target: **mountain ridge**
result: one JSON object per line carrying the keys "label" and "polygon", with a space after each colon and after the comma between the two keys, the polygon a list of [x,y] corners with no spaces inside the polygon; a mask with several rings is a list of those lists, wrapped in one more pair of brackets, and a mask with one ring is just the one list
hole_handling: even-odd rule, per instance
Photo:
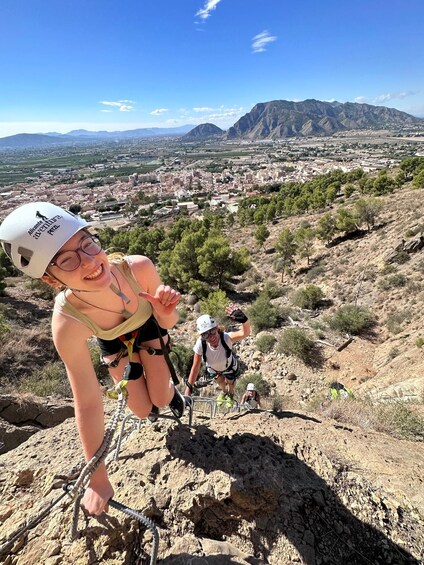
{"label": "mountain ridge", "polygon": [[157,127],[108,132],[104,130],[98,131],[91,131],[83,129],[73,130],[65,134],[60,134],[53,132],[45,134],[18,134],[0,138],[0,149],[18,148],[47,145],[55,143],[86,143],[102,141],[118,141],[139,138],[156,138],[162,136],[180,136],[182,140],[202,140],[211,137],[224,140],[253,139],[277,139],[290,137],[329,136],[341,131],[379,129],[396,129],[404,127],[424,126],[424,119],[393,108],[362,103],[347,102],[343,103],[336,101],[328,102],[311,99],[298,102],[283,100],[276,100],[258,103],[226,131],[211,123],[202,124],[195,126],[189,124],[172,128],[161,128]]}
{"label": "mountain ridge", "polygon": [[64,134],[54,132],[29,134],[31,133],[22,133],[0,138],[0,149],[10,149],[49,146],[57,144],[88,143],[103,141],[128,140],[136,138],[154,138],[162,136],[173,136],[177,137],[191,130],[194,126],[190,124],[173,128],[140,128],[131,130],[115,131],[110,132],[106,131],[91,131],[83,129],[77,130],[73,130]]}
{"label": "mountain ridge", "polygon": [[368,104],[331,102],[323,102],[312,98],[301,102],[278,100],[256,104],[251,111],[240,118],[233,126],[229,128],[225,136],[226,139],[274,139],[298,136],[302,137],[331,135],[340,131],[367,129],[387,129],[405,126],[424,125],[424,120],[398,110],[380,106],[373,106]]}

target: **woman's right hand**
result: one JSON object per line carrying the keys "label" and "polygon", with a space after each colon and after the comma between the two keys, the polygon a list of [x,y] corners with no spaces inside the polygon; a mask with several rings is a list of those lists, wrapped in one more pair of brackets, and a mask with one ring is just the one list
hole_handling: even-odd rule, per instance
{"label": "woman's right hand", "polygon": [[81,502],[81,505],[88,515],[99,516],[108,510],[108,501],[114,496],[114,490],[108,479],[107,481],[100,484],[89,485],[85,492]]}

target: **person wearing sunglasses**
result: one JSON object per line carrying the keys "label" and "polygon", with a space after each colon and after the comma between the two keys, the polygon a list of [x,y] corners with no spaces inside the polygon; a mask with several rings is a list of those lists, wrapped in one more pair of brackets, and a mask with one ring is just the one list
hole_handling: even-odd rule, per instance
{"label": "person wearing sunglasses", "polygon": [[[0,240],[6,253],[17,268],[30,277],[40,279],[61,292],[56,296],[52,319],[52,335],[55,346],[65,366],[74,399],[76,421],[86,460],[90,460],[102,443],[105,430],[102,394],[93,365],[87,341],[93,335],[97,337],[105,362],[114,381],[121,381],[125,369],[128,382],[128,406],[137,417],[146,418],[154,407],[170,405],[175,415],[181,417],[187,402],[170,379],[170,370],[165,357],[168,339],[167,330],[173,327],[178,320],[177,305],[180,299],[179,292],[162,284],[154,264],[145,256],[124,256],[114,259],[106,254],[96,237],[89,232],[87,221],[49,202],[34,202],[18,207],[5,218],[0,227]],[[92,475],[82,501],[87,514],[99,515],[108,510],[108,501],[115,493],[102,463]]]}
{"label": "person wearing sunglasses", "polygon": [[204,314],[197,319],[196,325],[199,336],[193,348],[194,354],[193,362],[187,382],[187,387],[184,395],[190,395],[198,378],[203,359],[206,366],[206,370],[209,380],[214,380],[220,388],[221,392],[217,399],[218,406],[225,404],[230,409],[234,404],[234,393],[236,381],[239,371],[238,360],[232,350],[234,342],[240,341],[250,335],[250,324],[246,315],[237,306],[230,304],[226,309],[226,313],[230,319],[241,324],[241,328],[236,331],[225,332],[223,327],[219,326],[216,320],[208,314]]}

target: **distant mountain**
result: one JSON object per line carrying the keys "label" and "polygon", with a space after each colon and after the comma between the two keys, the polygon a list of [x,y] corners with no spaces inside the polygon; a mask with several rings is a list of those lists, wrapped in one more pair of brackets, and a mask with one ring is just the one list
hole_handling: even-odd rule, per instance
{"label": "distant mountain", "polygon": [[190,124],[171,128],[161,128],[157,127],[147,128],[141,128],[129,130],[108,132],[109,131],[90,131],[83,129],[73,130],[64,135],[74,137],[82,137],[108,139],[128,139],[142,137],[173,136],[178,136],[188,132],[195,126]]}
{"label": "distant mountain", "polygon": [[424,126],[424,120],[417,118],[399,110],[366,104],[353,103],[325,102],[314,100],[307,100],[300,102],[294,102],[282,100],[276,100],[268,102],[256,104],[251,111],[238,120],[227,132],[225,136],[226,139],[274,139],[297,136],[315,136],[330,135],[343,130],[390,129],[407,126],[420,125]]}
{"label": "distant mountain", "polygon": [[197,126],[182,137],[182,140],[186,141],[190,141],[203,140],[220,137],[226,132],[215,125],[210,123],[205,123]]}
{"label": "distant mountain", "polygon": [[35,134],[31,134],[23,133],[0,138],[0,149],[21,149],[35,147],[82,143],[94,143],[100,141],[111,141],[166,136],[180,136],[192,130],[195,125],[189,124],[172,128],[143,128],[131,130],[117,131],[112,132],[104,131],[73,130],[65,134],[51,132],[44,134],[39,133]]}
{"label": "distant mountain", "polygon": [[27,134],[24,133],[0,138],[0,149],[15,149],[35,147],[51,146],[61,144],[69,144],[72,140],[59,134]]}

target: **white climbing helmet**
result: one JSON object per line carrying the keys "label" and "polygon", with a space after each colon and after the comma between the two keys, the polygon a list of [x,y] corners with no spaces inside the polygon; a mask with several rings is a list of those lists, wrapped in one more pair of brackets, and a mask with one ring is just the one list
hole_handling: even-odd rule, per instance
{"label": "white climbing helmet", "polygon": [[254,383],[248,383],[247,387],[246,388],[247,391],[255,391],[255,387]]}
{"label": "white climbing helmet", "polygon": [[213,328],[217,327],[217,322],[210,315],[206,314],[204,314],[198,318],[196,323],[197,327],[198,333],[201,334]]}
{"label": "white climbing helmet", "polygon": [[33,278],[40,278],[45,272],[50,262],[63,245],[78,231],[88,226],[86,221],[66,210],[48,202],[33,202],[18,207],[5,218],[0,227],[0,241],[6,253],[19,270]]}

